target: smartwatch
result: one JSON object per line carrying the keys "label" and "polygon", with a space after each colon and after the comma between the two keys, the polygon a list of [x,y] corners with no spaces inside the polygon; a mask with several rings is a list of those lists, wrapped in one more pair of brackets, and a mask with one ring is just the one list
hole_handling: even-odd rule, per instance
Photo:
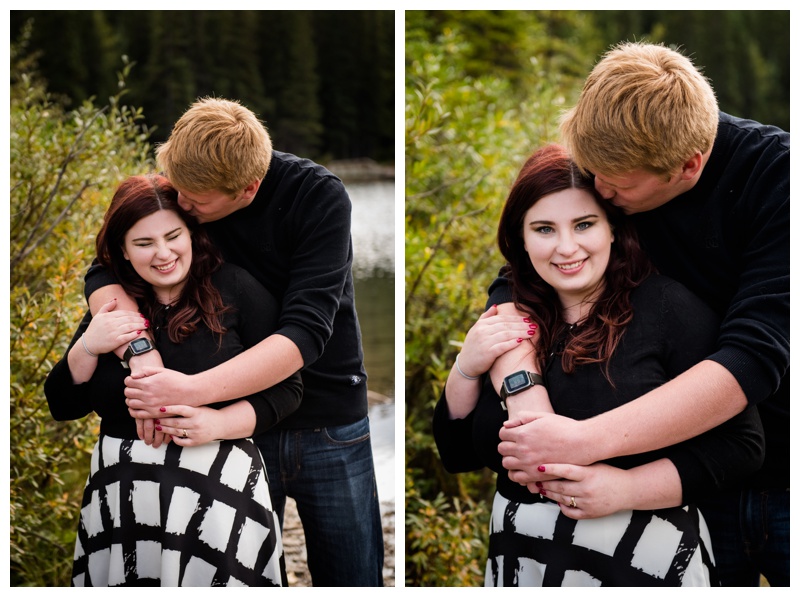
{"label": "smartwatch", "polygon": [[507,410],[506,403],[507,397],[517,394],[536,385],[540,385],[545,386],[544,381],[541,375],[524,370],[522,370],[511,374],[503,379],[500,395],[501,403],[503,410]]}
{"label": "smartwatch", "polygon": [[124,368],[129,369],[129,361],[132,357],[146,353],[155,349],[155,347],[148,338],[138,338],[132,341],[128,346],[122,358],[121,364]]}

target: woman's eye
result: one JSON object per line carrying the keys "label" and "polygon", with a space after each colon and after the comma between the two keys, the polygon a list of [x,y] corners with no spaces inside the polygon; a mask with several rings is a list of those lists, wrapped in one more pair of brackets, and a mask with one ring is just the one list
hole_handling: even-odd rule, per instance
{"label": "woman's eye", "polygon": [[549,226],[541,226],[537,228],[536,227],[535,231],[542,234],[548,234],[552,232],[553,228]]}
{"label": "woman's eye", "polygon": [[581,222],[576,226],[576,230],[585,230],[592,226],[592,222]]}
{"label": "woman's eye", "polygon": [[153,243],[146,242],[148,243],[136,243],[135,246],[138,247],[147,247],[151,245]]}

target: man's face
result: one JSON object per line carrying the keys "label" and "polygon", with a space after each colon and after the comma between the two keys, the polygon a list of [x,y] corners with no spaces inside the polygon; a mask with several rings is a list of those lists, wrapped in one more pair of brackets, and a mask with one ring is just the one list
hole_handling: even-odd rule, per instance
{"label": "man's face", "polygon": [[623,175],[608,175],[600,173],[595,173],[595,187],[601,196],[623,210],[627,214],[646,212],[661,206],[686,190],[681,184],[681,176],[678,172],[667,179],[667,175],[658,175],[642,170],[637,170]]}
{"label": "man's face", "polygon": [[235,197],[226,194],[219,191],[212,191],[203,193],[185,192],[179,189],[178,202],[181,208],[189,213],[202,223],[219,220],[244,207],[248,204],[243,201],[245,194],[241,193]]}

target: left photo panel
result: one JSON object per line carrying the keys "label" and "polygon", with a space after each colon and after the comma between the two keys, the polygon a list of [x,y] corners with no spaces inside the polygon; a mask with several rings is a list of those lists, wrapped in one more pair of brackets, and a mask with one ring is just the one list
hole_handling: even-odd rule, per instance
{"label": "left photo panel", "polygon": [[10,11],[10,420],[10,586],[395,586],[396,453],[395,288],[395,11]]}

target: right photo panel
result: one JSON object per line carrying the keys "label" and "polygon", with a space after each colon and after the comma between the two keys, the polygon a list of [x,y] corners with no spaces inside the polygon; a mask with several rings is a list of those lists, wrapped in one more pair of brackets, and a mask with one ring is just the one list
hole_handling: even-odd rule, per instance
{"label": "right photo panel", "polygon": [[790,11],[413,11],[405,12],[405,586],[789,586],[789,359],[789,155]]}

